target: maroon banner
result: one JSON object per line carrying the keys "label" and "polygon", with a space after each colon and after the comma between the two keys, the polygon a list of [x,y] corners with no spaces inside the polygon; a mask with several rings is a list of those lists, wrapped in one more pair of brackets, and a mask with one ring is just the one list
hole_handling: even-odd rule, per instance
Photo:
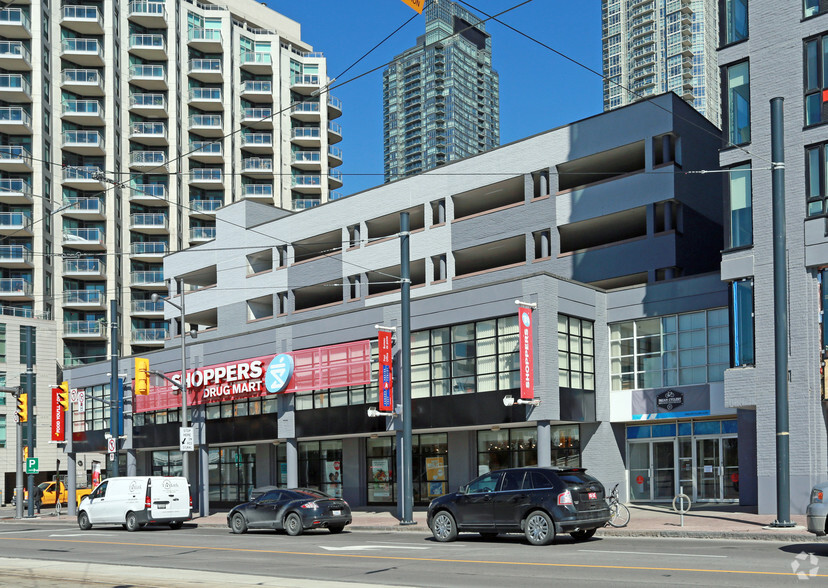
{"label": "maroon banner", "polygon": [[379,382],[380,386],[379,395],[379,410],[385,412],[393,412],[393,389],[392,366],[392,332],[381,330],[378,334],[379,376]]}
{"label": "maroon banner", "polygon": [[52,431],[51,440],[54,441],[61,442],[65,440],[65,413],[63,408],[60,403],[59,394],[64,391],[60,387],[52,389]]}
{"label": "maroon banner", "polygon": [[519,308],[520,355],[521,399],[531,400],[534,399],[533,347],[532,312],[531,308]]}

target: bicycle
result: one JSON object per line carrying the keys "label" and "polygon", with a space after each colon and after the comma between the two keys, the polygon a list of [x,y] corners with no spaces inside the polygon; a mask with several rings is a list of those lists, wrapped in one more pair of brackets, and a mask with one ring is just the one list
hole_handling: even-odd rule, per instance
{"label": "bicycle", "polygon": [[626,526],[630,520],[630,511],[625,505],[619,502],[618,493],[618,488],[619,484],[616,484],[612,490],[609,497],[607,500],[610,512],[610,517],[606,524],[616,528],[621,528]]}

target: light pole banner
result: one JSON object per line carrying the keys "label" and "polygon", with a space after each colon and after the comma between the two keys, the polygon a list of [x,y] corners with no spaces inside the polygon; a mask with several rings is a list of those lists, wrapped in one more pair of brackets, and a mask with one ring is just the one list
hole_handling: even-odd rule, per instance
{"label": "light pole banner", "polygon": [[52,431],[51,440],[61,442],[65,440],[65,413],[60,401],[59,393],[63,392],[62,388],[52,388]]}
{"label": "light pole banner", "polygon": [[380,330],[378,334],[379,376],[380,389],[379,394],[379,410],[385,412],[393,412],[393,392],[392,369],[392,335],[390,331],[384,331]]}
{"label": "light pole banner", "polygon": [[520,346],[519,359],[520,359],[521,399],[531,400],[534,399],[534,382],[533,359],[533,352],[532,343],[533,339],[532,320],[532,310],[529,308],[519,308],[519,326]]}

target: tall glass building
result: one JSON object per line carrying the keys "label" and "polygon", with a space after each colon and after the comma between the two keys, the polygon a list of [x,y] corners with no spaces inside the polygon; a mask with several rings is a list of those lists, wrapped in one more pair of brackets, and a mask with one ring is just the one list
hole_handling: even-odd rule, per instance
{"label": "tall glass building", "polygon": [[602,29],[604,92],[604,110],[610,110],[658,94],[671,91],[682,97],[709,120],[719,127],[721,114],[719,95],[720,84],[717,67],[717,52],[718,6],[716,0],[605,0],[602,4]]}
{"label": "tall glass building", "polygon": [[384,71],[383,84],[384,150],[384,173],[386,183],[491,149],[499,145],[499,76],[492,68],[491,39],[480,19],[452,2],[429,3],[425,11],[426,33],[418,38],[416,46],[397,56],[392,64]]}

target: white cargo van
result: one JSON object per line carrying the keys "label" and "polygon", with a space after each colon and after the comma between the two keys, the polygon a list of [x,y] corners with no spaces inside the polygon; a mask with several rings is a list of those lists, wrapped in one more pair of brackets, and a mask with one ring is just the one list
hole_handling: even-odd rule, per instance
{"label": "white cargo van", "polygon": [[129,531],[135,531],[148,524],[167,524],[174,529],[180,528],[184,521],[192,519],[192,505],[187,479],[180,477],[142,476],[144,477],[118,477],[106,479],[88,496],[84,497],[78,508],[78,524],[81,530],[88,530],[94,525],[106,525],[121,524]]}

